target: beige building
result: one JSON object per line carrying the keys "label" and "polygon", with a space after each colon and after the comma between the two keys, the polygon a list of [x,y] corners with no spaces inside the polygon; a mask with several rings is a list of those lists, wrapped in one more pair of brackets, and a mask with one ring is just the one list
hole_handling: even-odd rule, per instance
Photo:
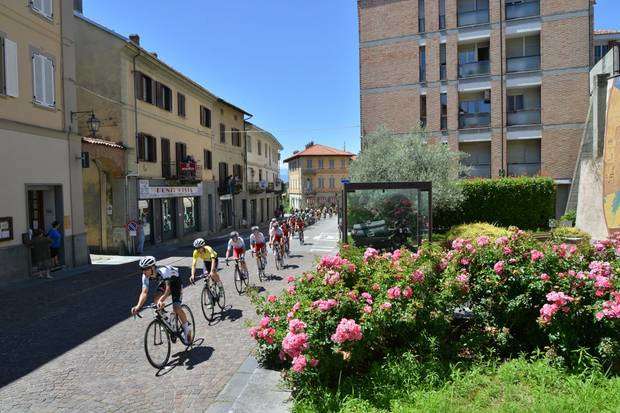
{"label": "beige building", "polygon": [[349,166],[355,155],[351,153],[311,142],[307,145],[303,151],[295,151],[292,156],[283,161],[288,164],[289,172],[288,194],[291,206],[296,209],[310,207],[318,207],[334,205],[340,205],[342,186],[341,180],[349,177]]}
{"label": "beige building", "polygon": [[[95,250],[111,251],[132,250],[140,244],[143,233],[145,245],[206,235],[228,228],[238,227],[247,217],[247,194],[245,182],[245,146],[244,129],[247,112],[223,100],[160,60],[157,55],[142,48],[138,36],[124,37],[90,20],[77,10],[75,14],[78,42],[78,101],[80,109],[92,109],[102,122],[98,137],[105,141],[119,143],[117,147],[98,145],[85,176],[89,183],[85,189],[86,219],[89,232],[89,246]],[[133,239],[125,224],[135,222],[140,226]],[[85,148],[94,148],[97,143],[85,142]],[[121,165],[117,161],[119,156],[126,158]]]}
{"label": "beige building", "polygon": [[283,190],[283,184],[279,176],[280,152],[283,148],[279,141],[270,133],[247,121],[246,126],[247,175],[249,204],[249,214],[248,224],[252,226],[266,222],[274,215],[274,211],[281,203],[281,197]]}
{"label": "beige building", "polygon": [[2,147],[0,158],[0,187],[4,190],[0,202],[0,259],[4,266],[0,273],[0,283],[9,282],[27,277],[32,266],[30,250],[22,243],[36,230],[48,232],[53,221],[58,221],[63,238],[59,261],[68,266],[80,266],[88,263],[82,203],[81,146],[75,125],[76,98],[73,80],[75,76],[75,51],[73,47],[75,36],[72,23],[72,0],[44,0],[33,2],[22,0],[5,0],[0,3],[0,140]]}
{"label": "beige building", "polygon": [[588,74],[593,56],[591,46],[593,4],[592,0],[562,0],[552,1],[530,0],[358,0],[360,50],[362,135],[374,132],[381,124],[398,133],[407,132],[421,125],[425,126],[431,137],[446,142],[453,148],[469,154],[467,161],[474,176],[495,177],[502,175],[541,175],[553,177],[558,184],[557,214],[563,213],[571,182],[588,108]]}

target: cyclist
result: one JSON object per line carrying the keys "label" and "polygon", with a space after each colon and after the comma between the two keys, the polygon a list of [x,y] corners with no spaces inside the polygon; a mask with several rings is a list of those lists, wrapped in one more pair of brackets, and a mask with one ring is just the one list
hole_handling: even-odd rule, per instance
{"label": "cyclist", "polygon": [[183,339],[187,342],[193,342],[192,332],[186,315],[181,306],[182,302],[182,285],[177,267],[168,266],[156,267],[156,259],[151,256],[141,258],[139,265],[142,271],[142,288],[136,306],[132,307],[131,312],[135,316],[144,305],[147,299],[152,279],[157,282],[157,289],[154,295],[154,302],[160,310],[164,308],[166,299],[170,296],[172,297],[173,311],[181,322],[183,331]]}
{"label": "cyclist", "polygon": [[295,223],[296,231],[298,232],[299,236],[300,243],[303,244],[304,242],[304,225],[305,227],[304,219],[302,218],[298,218]]}
{"label": "cyclist", "polygon": [[283,234],[283,245],[284,249],[288,254],[290,251],[290,241],[289,243],[290,235],[290,229],[286,220],[284,220],[281,225],[281,229]]}
{"label": "cyclist", "polygon": [[245,248],[245,244],[243,238],[239,236],[239,232],[234,231],[230,233],[230,237],[226,253],[226,257],[227,261],[232,251],[233,258],[239,259],[239,264],[241,269],[247,277],[248,273],[246,264],[244,260]]}
{"label": "cyclist", "polygon": [[276,222],[274,226],[271,228],[270,233],[270,241],[269,243],[275,255],[276,251],[276,245],[280,247],[280,252],[282,255],[283,249],[283,232],[278,223]]}
{"label": "cyclist", "polygon": [[266,242],[264,234],[260,231],[258,226],[254,226],[251,230],[252,230],[252,234],[250,236],[250,246],[256,257],[258,266],[260,267],[260,262],[266,255]]}
{"label": "cyclist", "polygon": [[204,275],[208,274],[212,277],[214,282],[219,286],[221,286],[221,280],[217,271],[217,254],[211,247],[207,245],[204,239],[198,238],[193,243],[194,250],[192,258],[191,273],[190,282],[194,284],[195,276],[196,264],[198,260],[202,260],[204,264]]}

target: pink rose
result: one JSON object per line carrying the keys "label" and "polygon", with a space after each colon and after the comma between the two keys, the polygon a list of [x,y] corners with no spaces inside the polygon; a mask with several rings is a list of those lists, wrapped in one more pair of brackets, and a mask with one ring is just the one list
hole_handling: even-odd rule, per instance
{"label": "pink rose", "polygon": [[295,282],[295,277],[293,276],[288,276],[287,278],[287,282],[290,283]]}
{"label": "pink rose", "polygon": [[277,301],[277,296],[273,295],[269,295],[267,299],[267,301],[273,303]]}
{"label": "pink rose", "polygon": [[355,321],[355,320],[343,318],[340,322],[336,329],[336,331],[331,337],[332,341],[341,344],[347,341],[356,341],[361,340],[363,336],[362,334],[361,327]]}
{"label": "pink rose", "polygon": [[370,305],[366,305],[363,307],[363,311],[368,314],[372,313],[372,307]]}
{"label": "pink rose", "polygon": [[388,310],[392,308],[392,303],[388,302],[385,302],[381,304],[380,308],[386,310]]}
{"label": "pink rose", "polygon": [[387,292],[388,298],[392,299],[397,299],[401,296],[401,292],[400,288],[396,286],[396,287],[389,288]]}
{"label": "pink rose", "polygon": [[549,281],[550,279],[549,275],[545,273],[544,273],[540,275],[540,279],[543,281]]}
{"label": "pink rose", "polygon": [[413,293],[413,291],[411,287],[408,286],[404,288],[403,292],[403,296],[408,299],[409,299],[412,297]]}
{"label": "pink rose", "polygon": [[503,273],[505,264],[504,261],[497,261],[494,266],[494,270],[496,274],[500,275]]}
{"label": "pink rose", "polygon": [[260,327],[264,328],[268,326],[270,321],[270,317],[268,316],[264,316],[260,322]]}
{"label": "pink rose", "polygon": [[299,373],[304,372],[302,371],[306,368],[307,362],[306,357],[302,355],[300,355],[293,358],[292,369],[294,372]]}

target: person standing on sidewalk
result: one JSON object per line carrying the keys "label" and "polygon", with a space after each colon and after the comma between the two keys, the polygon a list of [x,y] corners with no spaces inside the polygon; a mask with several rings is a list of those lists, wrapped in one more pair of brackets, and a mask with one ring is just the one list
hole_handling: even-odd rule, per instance
{"label": "person standing on sidewalk", "polygon": [[62,235],[58,229],[59,223],[55,220],[52,224],[52,228],[48,231],[47,236],[51,239],[50,252],[53,267],[57,267],[60,265],[59,256],[60,246],[61,248]]}

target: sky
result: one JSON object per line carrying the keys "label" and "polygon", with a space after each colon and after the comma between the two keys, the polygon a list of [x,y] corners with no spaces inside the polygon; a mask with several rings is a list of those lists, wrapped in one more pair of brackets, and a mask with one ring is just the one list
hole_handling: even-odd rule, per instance
{"label": "sky", "polygon": [[[284,146],[283,159],[312,140],[318,143],[357,152],[360,144],[359,60],[356,0],[238,0],[234,1],[212,0],[105,0],[84,0],[84,15],[125,36],[137,32],[141,37],[141,46],[156,53],[162,60],[219,96],[253,114],[252,122],[274,134]],[[598,0],[595,12],[595,28],[620,29],[620,0]]]}

